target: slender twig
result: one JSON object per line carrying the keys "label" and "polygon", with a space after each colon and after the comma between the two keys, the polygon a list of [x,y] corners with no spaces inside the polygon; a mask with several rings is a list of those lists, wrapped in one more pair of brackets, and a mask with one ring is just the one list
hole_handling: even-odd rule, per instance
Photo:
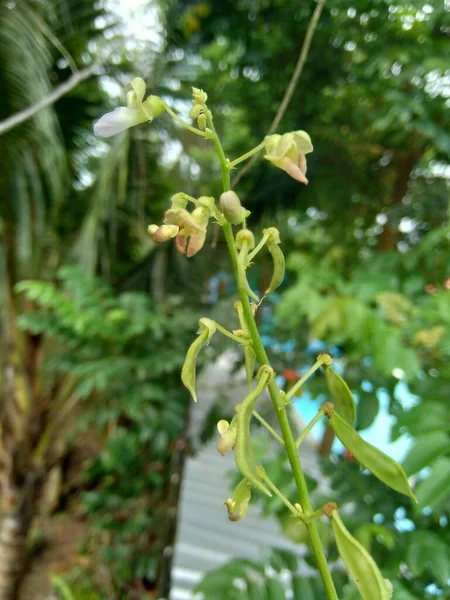
{"label": "slender twig", "polygon": [[239,342],[237,343],[243,344],[248,343],[248,339],[243,338],[236,335],[231,332],[230,332],[225,328],[216,322],[214,320],[214,325],[216,326],[217,330],[221,332],[221,333],[234,341]]}
{"label": "slender twig", "polygon": [[[310,20],[295,68],[277,112],[268,131],[267,135],[274,133],[278,127],[288,107],[307,59],[312,41],[326,0],[319,0]],[[259,154],[255,154],[243,168],[234,178],[232,183],[233,187],[253,166],[258,159]]]}
{"label": "slender twig", "polygon": [[322,407],[318,412],[316,416],[311,420],[299,436],[295,442],[297,448],[299,448],[302,442],[306,437],[318,421],[324,416],[325,412],[325,407]]}
{"label": "slender twig", "polygon": [[268,486],[275,494],[285,505],[291,512],[294,516],[299,516],[299,512],[294,506],[282,493],[272,481],[267,476],[262,469],[261,474],[262,478]]}
{"label": "slender twig", "polygon": [[285,443],[283,439],[270,425],[257,411],[253,411],[253,415],[261,424],[280,444],[283,448],[285,445]]}
{"label": "slender twig", "polygon": [[53,33],[49,27],[30,9],[30,16],[35,22],[37,26],[41,32],[49,41],[60,53],[67,62],[70,69],[74,74],[79,71],[77,66],[73,58],[70,53],[65,47],[59,39]]}
{"label": "slender twig", "polygon": [[60,98],[71,91],[81,83],[91,77],[100,65],[93,65],[75,73],[64,82],[58,86],[49,94],[31,106],[15,114],[0,122],[0,136],[8,131],[33,117],[39,112],[45,108],[53,104]]}
{"label": "slender twig", "polygon": [[307,380],[311,377],[313,373],[317,370],[324,364],[325,360],[324,355],[320,355],[313,366],[304,374],[286,394],[286,400],[289,401],[298,391]]}
{"label": "slender twig", "polygon": [[205,138],[209,138],[208,134],[205,132],[190,125],[186,122],[180,117],[171,109],[166,104],[166,112],[173,118],[182,125],[182,127],[188,130],[192,133],[201,137]]}

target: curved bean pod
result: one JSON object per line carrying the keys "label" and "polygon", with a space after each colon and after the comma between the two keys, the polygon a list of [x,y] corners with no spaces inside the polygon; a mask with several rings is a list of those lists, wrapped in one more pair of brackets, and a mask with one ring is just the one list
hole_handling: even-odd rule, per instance
{"label": "curved bean pod", "polygon": [[331,522],[336,543],[339,553],[347,569],[350,576],[361,595],[364,600],[391,600],[392,596],[392,586],[389,580],[384,579],[375,562],[367,551],[349,532],[344,525],[336,510],[334,510],[328,515]]}
{"label": "curved bean pod", "polygon": [[195,393],[196,371],[196,363],[198,355],[203,345],[208,344],[216,329],[214,322],[206,318],[202,318],[199,322],[200,327],[198,332],[199,334],[189,348],[182,368],[181,375],[182,382],[191,394],[195,402],[197,402],[196,391]]}
{"label": "curved bean pod", "polygon": [[362,466],[368,469],[381,481],[386,485],[394,490],[404,494],[417,501],[410,487],[405,473],[402,467],[390,457],[361,438],[361,437],[338,413],[334,412],[329,419],[331,426],[336,435],[341,442]]}
{"label": "curved bean pod", "polygon": [[352,394],[348,386],[342,377],[330,366],[324,366],[326,382],[329,391],[334,401],[335,409],[340,416],[351,426],[354,424],[356,417],[356,405]]}
{"label": "curved bean pod", "polygon": [[274,372],[272,368],[267,366],[262,366],[258,372],[259,380],[257,385],[236,408],[237,415],[236,420],[235,459],[238,470],[250,483],[268,496],[272,496],[271,492],[263,484],[259,478],[251,441],[250,426],[252,415],[256,401],[263,390],[268,384],[273,376]]}
{"label": "curved bean pod", "polygon": [[280,247],[275,243],[268,243],[267,246],[273,260],[274,268],[271,281],[269,287],[265,292],[266,295],[275,290],[281,285],[284,279],[285,273],[285,258],[283,253]]}

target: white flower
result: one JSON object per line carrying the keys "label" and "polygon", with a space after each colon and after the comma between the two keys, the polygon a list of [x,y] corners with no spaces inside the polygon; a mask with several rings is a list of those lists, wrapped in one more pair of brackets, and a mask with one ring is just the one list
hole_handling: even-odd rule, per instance
{"label": "white flower", "polygon": [[122,132],[131,127],[146,122],[151,122],[153,118],[161,114],[165,111],[165,104],[163,100],[157,96],[150,96],[143,102],[146,90],[146,85],[142,78],[136,77],[125,87],[127,102],[127,107],[118,107],[115,110],[104,115],[94,124],[94,132],[97,136],[106,138]]}
{"label": "white flower", "polygon": [[303,131],[297,131],[280,135],[276,134],[268,136],[264,139],[266,153],[265,158],[271,162],[276,166],[284,170],[292,177],[298,181],[307,184],[308,182],[306,175],[307,168],[305,155],[313,151],[313,147],[309,135]]}

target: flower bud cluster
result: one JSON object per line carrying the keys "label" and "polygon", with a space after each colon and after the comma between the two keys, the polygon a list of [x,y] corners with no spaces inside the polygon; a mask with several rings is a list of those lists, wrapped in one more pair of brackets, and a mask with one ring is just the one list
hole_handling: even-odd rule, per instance
{"label": "flower bud cluster", "polygon": [[185,254],[188,258],[193,256],[198,253],[205,243],[208,223],[215,207],[214,198],[205,196],[201,197],[196,200],[196,206],[192,212],[187,211],[188,200],[184,194],[180,193],[174,195],[171,200],[171,207],[166,211],[163,224],[159,226],[154,224],[149,225],[148,231],[152,236],[154,243],[161,243],[173,238],[175,238],[176,246],[180,253]]}
{"label": "flower bud cluster", "polygon": [[192,90],[192,99],[193,107],[190,112],[190,118],[194,120],[197,119],[197,123],[199,128],[203,130],[206,129],[208,117],[209,112],[206,106],[207,94],[203,90],[193,87]]}

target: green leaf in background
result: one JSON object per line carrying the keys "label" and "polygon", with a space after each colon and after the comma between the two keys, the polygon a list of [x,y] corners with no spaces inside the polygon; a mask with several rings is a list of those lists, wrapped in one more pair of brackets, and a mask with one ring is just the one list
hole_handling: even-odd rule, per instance
{"label": "green leaf in background", "polygon": [[358,392],[359,400],[357,408],[357,415],[356,430],[362,430],[366,429],[372,425],[379,412],[379,400],[375,391],[369,393],[362,390]]}
{"label": "green leaf in background", "polygon": [[428,531],[418,531],[411,534],[407,554],[407,563],[409,568],[414,576],[418,577],[427,570],[436,578],[440,585],[445,586],[450,576],[450,558],[447,552],[447,546],[444,540],[438,534]]}
{"label": "green leaf in background", "polygon": [[268,578],[266,583],[268,596],[269,596],[270,600],[286,600],[285,590],[283,586],[279,580],[275,578]]}
{"label": "green leaf in background", "polygon": [[293,600],[316,600],[316,595],[315,597],[313,586],[310,579],[298,575],[294,575],[292,579],[293,595]]}
{"label": "green leaf in background", "polygon": [[355,531],[354,536],[370,554],[373,540],[375,537],[387,550],[392,550],[395,546],[395,536],[392,531],[381,525],[374,523],[364,523]]}
{"label": "green leaf in background", "polygon": [[418,405],[403,413],[397,417],[397,422],[394,426],[391,433],[391,439],[394,440],[400,436],[403,428],[407,429],[409,434],[415,437],[431,432],[440,431],[450,431],[450,418],[448,406],[441,402],[424,400]]}
{"label": "green leaf in background", "polygon": [[448,435],[441,431],[431,432],[420,436],[415,440],[414,444],[404,460],[403,465],[405,471],[408,475],[412,475],[418,472],[425,467],[429,465],[439,456],[447,451],[450,443],[450,439]]}
{"label": "green leaf in background", "polygon": [[426,479],[422,480],[417,486],[415,491],[418,503],[415,508],[418,514],[426,507],[438,510],[443,502],[450,496],[450,458],[444,457],[440,457],[432,466],[429,474]]}

